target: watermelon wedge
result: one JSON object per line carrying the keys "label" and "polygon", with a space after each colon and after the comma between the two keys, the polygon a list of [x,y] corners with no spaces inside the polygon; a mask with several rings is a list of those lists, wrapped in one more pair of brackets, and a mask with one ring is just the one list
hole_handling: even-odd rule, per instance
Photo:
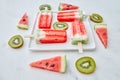
{"label": "watermelon wedge", "polygon": [[57,72],[64,73],[66,70],[66,56],[65,55],[63,56],[58,56],[46,59],[44,59],[34,62],[31,63],[30,66],[33,67],[47,70]]}
{"label": "watermelon wedge", "polygon": [[95,26],[94,27],[97,34],[105,48],[107,48],[108,39],[107,28],[107,24],[95,24]]}
{"label": "watermelon wedge", "polygon": [[17,26],[19,29],[28,30],[28,17],[27,13],[24,13],[24,14],[20,20]]}
{"label": "watermelon wedge", "polygon": [[66,3],[60,3],[59,6],[59,11],[68,10],[77,10],[79,7],[78,6]]}

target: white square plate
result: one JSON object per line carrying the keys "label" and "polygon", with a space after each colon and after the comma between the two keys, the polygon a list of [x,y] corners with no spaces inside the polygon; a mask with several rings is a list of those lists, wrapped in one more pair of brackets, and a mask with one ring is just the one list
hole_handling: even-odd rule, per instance
{"label": "white square plate", "polygon": [[[59,43],[45,44],[40,43],[42,44],[36,44],[36,42],[34,38],[30,38],[29,45],[29,49],[35,51],[48,51],[63,50],[61,51],[70,50],[78,50],[79,47],[76,45],[72,45],[71,42],[71,27],[70,22],[68,22],[69,28],[67,30],[67,42],[63,43]],[[90,25],[88,19],[90,18],[87,17],[84,21],[85,26],[89,40],[88,44],[86,44],[84,45],[83,43],[83,50],[94,50],[96,46],[95,43],[92,29]],[[39,11],[36,16],[36,19],[34,23],[33,29],[31,35],[36,35],[37,30],[38,26],[38,21]],[[57,21],[56,13],[53,13],[53,20],[52,24]]]}

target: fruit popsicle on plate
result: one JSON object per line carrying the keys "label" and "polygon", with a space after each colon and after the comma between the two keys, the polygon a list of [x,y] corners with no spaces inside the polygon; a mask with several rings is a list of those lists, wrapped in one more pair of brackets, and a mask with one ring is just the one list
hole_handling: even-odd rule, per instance
{"label": "fruit popsicle on plate", "polygon": [[73,10],[71,11],[59,11],[57,14],[57,20],[61,22],[72,22],[76,19],[80,19],[78,20],[83,21],[84,17],[83,11],[81,9],[80,11],[76,10],[75,11]]}
{"label": "fruit popsicle on plate", "polygon": [[36,40],[36,41],[38,44],[41,43],[63,43],[67,41],[67,32],[64,30],[58,30],[44,29],[45,30],[39,29],[37,33]]}
{"label": "fruit popsicle on plate", "polygon": [[50,29],[51,28],[52,18],[52,12],[48,10],[42,10],[40,13],[39,19],[38,22],[38,28],[41,29]]}
{"label": "fruit popsicle on plate", "polygon": [[[81,50],[82,48],[82,44],[87,44],[88,42],[88,38],[87,34],[84,23],[82,22],[78,19],[77,19],[73,22],[72,23],[72,44],[75,45],[79,45],[79,48],[81,45]],[[82,53],[82,50],[81,51],[80,53]],[[79,49],[79,51],[80,51],[80,50]]]}

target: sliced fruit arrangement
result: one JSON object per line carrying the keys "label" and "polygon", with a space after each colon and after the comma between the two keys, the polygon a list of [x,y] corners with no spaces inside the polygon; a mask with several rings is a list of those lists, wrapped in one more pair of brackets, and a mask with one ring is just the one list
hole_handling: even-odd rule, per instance
{"label": "sliced fruit arrangement", "polygon": [[36,41],[38,44],[45,43],[63,43],[67,41],[67,34],[66,30],[57,30],[47,29],[41,30],[39,29],[37,33],[36,40]]}
{"label": "sliced fruit arrangement", "polygon": [[48,4],[43,4],[39,6],[39,9],[40,11],[45,10],[51,10],[52,9],[50,5]]}
{"label": "sliced fruit arrangement", "polygon": [[56,30],[67,30],[68,28],[68,24],[64,22],[56,22],[53,24],[53,28]]}
{"label": "sliced fruit arrangement", "polygon": [[8,42],[8,45],[13,48],[18,48],[22,47],[24,42],[22,36],[20,35],[15,35],[11,37]]}
{"label": "sliced fruit arrangement", "polygon": [[78,6],[66,3],[60,3],[59,5],[59,9],[60,11],[67,10],[76,10],[80,8]]}
{"label": "sliced fruit arrangement", "polygon": [[38,22],[38,28],[41,29],[50,29],[51,28],[52,18],[52,12],[48,10],[42,10],[40,13],[39,19]]}
{"label": "sliced fruit arrangement", "polygon": [[57,56],[50,58],[37,61],[31,63],[30,66],[33,67],[43,69],[57,72],[64,73],[66,72],[66,56],[65,55],[63,56]]}
{"label": "sliced fruit arrangement", "polygon": [[107,25],[108,24],[95,24],[95,26],[94,27],[96,32],[98,36],[105,48],[107,48],[108,40]]}
{"label": "sliced fruit arrangement", "polygon": [[84,17],[83,11],[82,10],[78,11],[79,10],[75,11],[77,10],[73,11],[61,11],[57,13],[57,20],[60,22],[72,22],[76,19],[80,19],[78,20],[83,21]]}
{"label": "sliced fruit arrangement", "polygon": [[27,13],[24,13],[24,14],[20,20],[17,26],[18,28],[24,30],[28,30],[28,17]]}
{"label": "sliced fruit arrangement", "polygon": [[78,71],[85,74],[89,74],[94,72],[96,68],[96,64],[93,58],[92,57],[84,56],[86,57],[82,57],[77,60],[75,64],[76,67]]}
{"label": "sliced fruit arrangement", "polygon": [[103,22],[103,19],[101,15],[94,13],[91,15],[90,16],[90,20],[96,23],[100,23]]}

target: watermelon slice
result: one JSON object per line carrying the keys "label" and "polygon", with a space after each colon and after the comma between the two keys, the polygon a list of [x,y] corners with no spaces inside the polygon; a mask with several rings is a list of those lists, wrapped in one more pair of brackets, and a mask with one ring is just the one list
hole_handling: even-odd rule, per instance
{"label": "watermelon slice", "polygon": [[95,30],[101,41],[105,48],[107,48],[108,39],[107,28],[107,24],[95,24],[94,29],[95,27]]}
{"label": "watermelon slice", "polygon": [[41,60],[34,62],[31,63],[30,66],[33,67],[42,69],[49,70],[51,71],[64,73],[66,70],[66,56],[65,55],[63,56],[58,56],[46,59]]}
{"label": "watermelon slice", "polygon": [[59,5],[59,9],[60,11],[65,10],[77,10],[79,7],[78,6],[66,3],[60,3]]}
{"label": "watermelon slice", "polygon": [[20,20],[17,26],[19,29],[28,30],[28,17],[27,13],[24,13],[24,14]]}

